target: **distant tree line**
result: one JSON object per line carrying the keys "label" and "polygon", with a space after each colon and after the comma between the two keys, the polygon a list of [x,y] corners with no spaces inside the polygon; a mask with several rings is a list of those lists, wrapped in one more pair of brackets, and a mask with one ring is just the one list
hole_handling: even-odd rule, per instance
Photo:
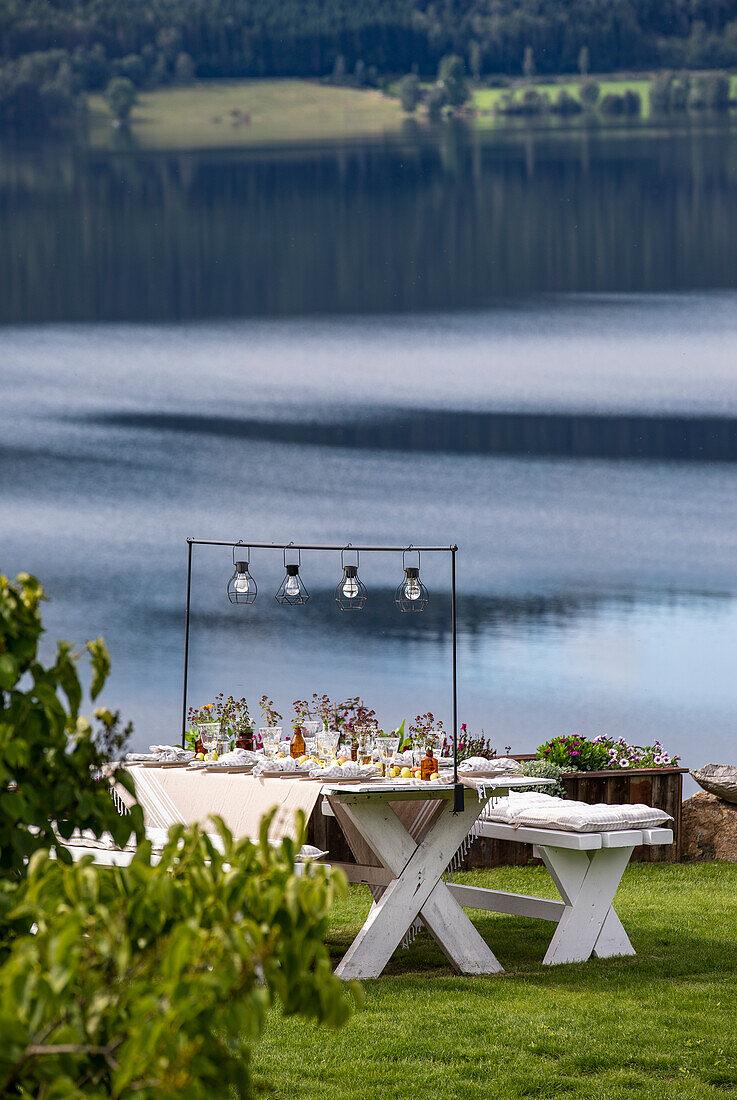
{"label": "distant tree line", "polygon": [[[331,76],[339,82],[380,83],[383,76],[410,72],[433,77],[443,56],[460,56],[475,81],[496,74],[564,73],[581,69],[583,55],[587,71],[658,68],[681,69],[729,68],[737,65],[737,0],[581,0],[445,0],[443,4],[421,0],[176,0],[0,0],[0,126],[27,113],[42,123],[69,116],[79,91],[106,89],[113,78],[126,78],[137,88],[211,77]],[[23,68],[23,58],[35,58]]]}

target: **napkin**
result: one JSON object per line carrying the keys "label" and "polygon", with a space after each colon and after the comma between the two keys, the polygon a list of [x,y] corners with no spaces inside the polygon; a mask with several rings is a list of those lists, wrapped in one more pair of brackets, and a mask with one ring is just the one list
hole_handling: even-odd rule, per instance
{"label": "napkin", "polygon": [[253,763],[255,764],[264,759],[262,754],[258,754],[254,752],[240,748],[236,748],[228,752],[222,754],[215,763],[224,765],[234,765],[241,766]]}
{"label": "napkin", "polygon": [[481,757],[471,757],[459,764],[459,773],[476,772],[491,775],[511,774],[521,772],[522,766],[519,762],[510,758],[495,758],[489,759]]}

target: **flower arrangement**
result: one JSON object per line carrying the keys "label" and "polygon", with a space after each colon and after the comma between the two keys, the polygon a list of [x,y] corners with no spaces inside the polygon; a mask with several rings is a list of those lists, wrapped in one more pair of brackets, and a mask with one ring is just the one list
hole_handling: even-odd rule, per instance
{"label": "flower arrangement", "polygon": [[[491,744],[490,740],[485,736],[483,728],[479,737],[474,737],[469,733],[466,723],[461,723],[457,746],[459,762],[474,756],[480,756],[491,758],[496,757],[496,751]],[[447,756],[453,755],[452,739],[444,736],[442,747],[442,755]]]}
{"label": "flower arrangement", "polygon": [[445,745],[446,737],[442,720],[436,719],[433,713],[429,711],[424,714],[416,716],[409,728],[409,733],[412,740],[419,748],[425,745],[440,746]]}
{"label": "flower arrangement", "polygon": [[608,760],[606,767],[614,769],[621,768],[642,768],[677,767],[680,761],[680,755],[672,755],[665,750],[659,740],[655,740],[652,745],[644,746],[637,746],[631,745],[622,738],[615,742],[609,739],[603,738],[601,742],[607,746],[608,754]]}
{"label": "flower arrangement", "polygon": [[607,749],[602,738],[591,740],[585,737],[576,735],[555,737],[539,747],[537,751],[538,757],[556,765],[583,771],[601,770],[607,767],[608,755]]}
{"label": "flower arrangement", "polygon": [[347,732],[352,732],[356,726],[364,725],[375,720],[375,710],[367,707],[360,696],[353,697],[341,702],[333,702],[327,694],[320,695],[313,693],[311,700],[296,700],[293,705],[297,721],[301,726],[312,714],[321,719],[327,728],[343,729]]}
{"label": "flower arrangement", "polygon": [[268,726],[277,726],[283,717],[275,708],[274,701],[264,694],[259,701],[259,705],[264,722]]}
{"label": "flower arrangement", "polygon": [[251,719],[247,702],[244,697],[237,701],[231,694],[226,698],[222,692],[215,697],[214,702],[206,704],[198,708],[190,708],[188,714],[190,729],[186,738],[187,743],[196,739],[198,724],[206,722],[217,722],[220,726],[220,733],[224,736],[238,737],[246,734],[251,735],[253,731],[253,723]]}
{"label": "flower arrangement", "polygon": [[677,765],[681,757],[669,754],[657,739],[651,746],[631,746],[623,737],[616,741],[601,734],[593,739],[573,735],[553,738],[538,748],[538,758],[561,767],[582,771],[634,768],[673,767]]}

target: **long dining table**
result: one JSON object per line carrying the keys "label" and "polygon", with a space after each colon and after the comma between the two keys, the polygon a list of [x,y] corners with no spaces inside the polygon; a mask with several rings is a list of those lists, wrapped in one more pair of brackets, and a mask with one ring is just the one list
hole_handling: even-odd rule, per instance
{"label": "long dining table", "polygon": [[[178,822],[208,827],[209,818],[218,814],[235,836],[257,837],[262,816],[274,808],[269,836],[272,841],[295,833],[294,812],[300,808],[308,819],[315,813],[336,817],[356,863],[337,862],[327,852],[326,861],[341,868],[351,882],[368,884],[374,897],[369,916],[335,972],[343,978],[371,978],[379,975],[412,926],[426,926],[458,973],[483,976],[503,971],[500,964],[462,908],[444,877],[466,851],[469,839],[490,800],[539,784],[541,780],[512,776],[465,780],[464,809],[455,813],[453,784],[380,780],[336,784],[316,778],[255,776],[249,774],[131,765],[146,826],[162,830]],[[124,801],[131,796],[118,790]]]}

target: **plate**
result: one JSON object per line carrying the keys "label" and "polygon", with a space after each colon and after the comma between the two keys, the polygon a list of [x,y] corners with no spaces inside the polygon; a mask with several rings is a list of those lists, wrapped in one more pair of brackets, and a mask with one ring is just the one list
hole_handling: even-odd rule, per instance
{"label": "plate", "polygon": [[171,761],[145,761],[140,766],[147,768],[188,768],[190,761],[185,761],[177,762]]}
{"label": "plate", "polygon": [[371,782],[384,778],[380,776],[369,776],[341,777],[337,778],[329,777],[324,778],[319,776],[313,777],[308,775],[303,777],[304,779],[323,783],[327,785],[340,784],[351,784],[355,785],[367,782]]}
{"label": "plate", "polygon": [[519,778],[513,773],[478,771],[466,771],[462,772],[459,770],[458,774],[459,782],[466,778],[493,780]]}
{"label": "plate", "polygon": [[255,769],[256,764],[236,765],[218,765],[212,763],[208,765],[206,764],[203,770],[209,773],[226,773],[230,774],[243,773],[250,773]]}

